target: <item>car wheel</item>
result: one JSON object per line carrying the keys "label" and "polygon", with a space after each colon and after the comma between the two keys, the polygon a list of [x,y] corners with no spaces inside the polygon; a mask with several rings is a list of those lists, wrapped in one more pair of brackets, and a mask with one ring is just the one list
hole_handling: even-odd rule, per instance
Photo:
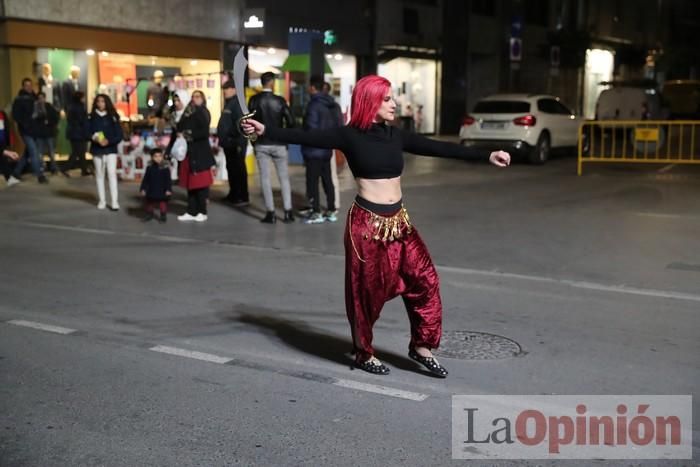
{"label": "car wheel", "polygon": [[551,150],[551,146],[549,134],[545,130],[539,137],[536,145],[531,152],[529,158],[530,163],[537,165],[541,165],[545,163],[549,158]]}

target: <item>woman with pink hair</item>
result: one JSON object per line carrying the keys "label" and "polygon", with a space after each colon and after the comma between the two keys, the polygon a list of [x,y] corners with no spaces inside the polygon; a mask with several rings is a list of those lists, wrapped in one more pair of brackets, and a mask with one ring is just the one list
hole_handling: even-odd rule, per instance
{"label": "woman with pink hair", "polygon": [[396,104],[392,95],[390,81],[371,74],[358,81],[352,95],[351,120],[346,127],[308,131],[268,127],[252,119],[245,120],[241,126],[246,134],[268,135],[276,141],[343,150],[358,187],[358,194],[348,213],[345,236],[346,264],[345,294],[347,316],[351,327],[356,367],[375,374],[388,374],[390,369],[374,356],[372,328],[386,302],[398,296],[402,296],[411,324],[411,340],[409,344],[409,357],[422,364],[435,376],[444,378],[449,373],[430,352],[439,346],[442,329],[442,310],[437,273],[425,244],[412,224],[402,201],[401,178],[404,151],[422,155],[467,159],[487,159],[499,168],[510,165],[510,155],[502,150],[488,154],[456,144],[436,141],[389,125],[395,118]]}

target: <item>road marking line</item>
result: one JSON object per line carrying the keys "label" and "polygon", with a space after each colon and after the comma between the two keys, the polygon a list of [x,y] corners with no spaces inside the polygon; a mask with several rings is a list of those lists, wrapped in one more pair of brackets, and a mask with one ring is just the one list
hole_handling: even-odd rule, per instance
{"label": "road marking line", "polygon": [[429,396],[425,394],[418,393],[382,386],[344,379],[337,379],[332,384],[336,386],[364,391],[372,393],[384,395],[392,397],[416,401],[420,402],[426,400]]}
{"label": "road marking line", "polygon": [[220,364],[226,364],[234,359],[219,356],[212,354],[194,351],[173,347],[158,345],[148,349],[155,352],[156,352],[178,356]]}
{"label": "road marking line", "polygon": [[78,331],[76,329],[72,329],[63,327],[50,325],[36,322],[21,320],[11,320],[6,322],[6,323],[18,326],[30,328],[47,332],[55,333],[65,335],[71,334]]}
{"label": "road marking line", "polygon": [[567,285],[573,287],[583,289],[643,296],[649,296],[659,298],[667,298],[690,301],[700,302],[700,295],[679,292],[638,288],[621,285],[608,285],[583,281],[550,278],[541,276],[534,276],[512,273],[478,270],[454,267],[437,266],[438,270],[460,274],[475,275],[526,280],[537,282],[563,285]]}
{"label": "road marking line", "polygon": [[[444,266],[436,265],[438,270],[460,274],[481,275],[481,276],[507,278],[562,285],[566,285],[577,288],[615,293],[619,293],[700,302],[700,295],[670,291],[637,288],[620,285],[610,285],[565,279],[559,279],[542,276],[536,276],[512,273]],[[280,250],[274,248],[237,244],[228,244],[203,240],[189,239],[185,237],[166,236],[137,233],[121,232],[46,224],[25,222],[0,221],[0,223],[7,223],[53,229],[65,230],[108,235],[121,235],[129,237],[136,237],[174,241],[198,243],[210,243],[218,245],[257,251]],[[284,251],[291,254],[315,255],[343,260],[342,255],[320,253],[296,248],[291,248]],[[640,215],[659,215],[654,213],[636,213]],[[686,218],[695,216],[682,216]],[[677,215],[664,215],[668,216],[679,216]]]}
{"label": "road marking line", "polygon": [[33,222],[21,222],[20,224],[32,227],[44,228],[51,229],[69,231],[73,231],[77,232],[104,235],[117,235],[117,232],[108,230],[82,227],[74,226],[66,226],[54,224],[49,224]]}

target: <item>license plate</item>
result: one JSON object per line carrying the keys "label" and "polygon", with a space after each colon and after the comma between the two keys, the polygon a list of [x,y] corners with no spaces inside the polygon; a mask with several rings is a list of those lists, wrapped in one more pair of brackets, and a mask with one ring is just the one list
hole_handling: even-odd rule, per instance
{"label": "license plate", "polygon": [[504,129],[505,127],[505,123],[503,122],[483,122],[481,126],[482,129],[489,130],[497,130]]}

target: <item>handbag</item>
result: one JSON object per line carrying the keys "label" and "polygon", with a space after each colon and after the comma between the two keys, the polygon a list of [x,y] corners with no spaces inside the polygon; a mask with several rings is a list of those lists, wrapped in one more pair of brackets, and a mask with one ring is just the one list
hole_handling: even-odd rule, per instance
{"label": "handbag", "polygon": [[187,142],[184,137],[180,136],[176,138],[176,139],[171,150],[171,156],[175,158],[176,160],[180,162],[184,160],[187,154]]}

